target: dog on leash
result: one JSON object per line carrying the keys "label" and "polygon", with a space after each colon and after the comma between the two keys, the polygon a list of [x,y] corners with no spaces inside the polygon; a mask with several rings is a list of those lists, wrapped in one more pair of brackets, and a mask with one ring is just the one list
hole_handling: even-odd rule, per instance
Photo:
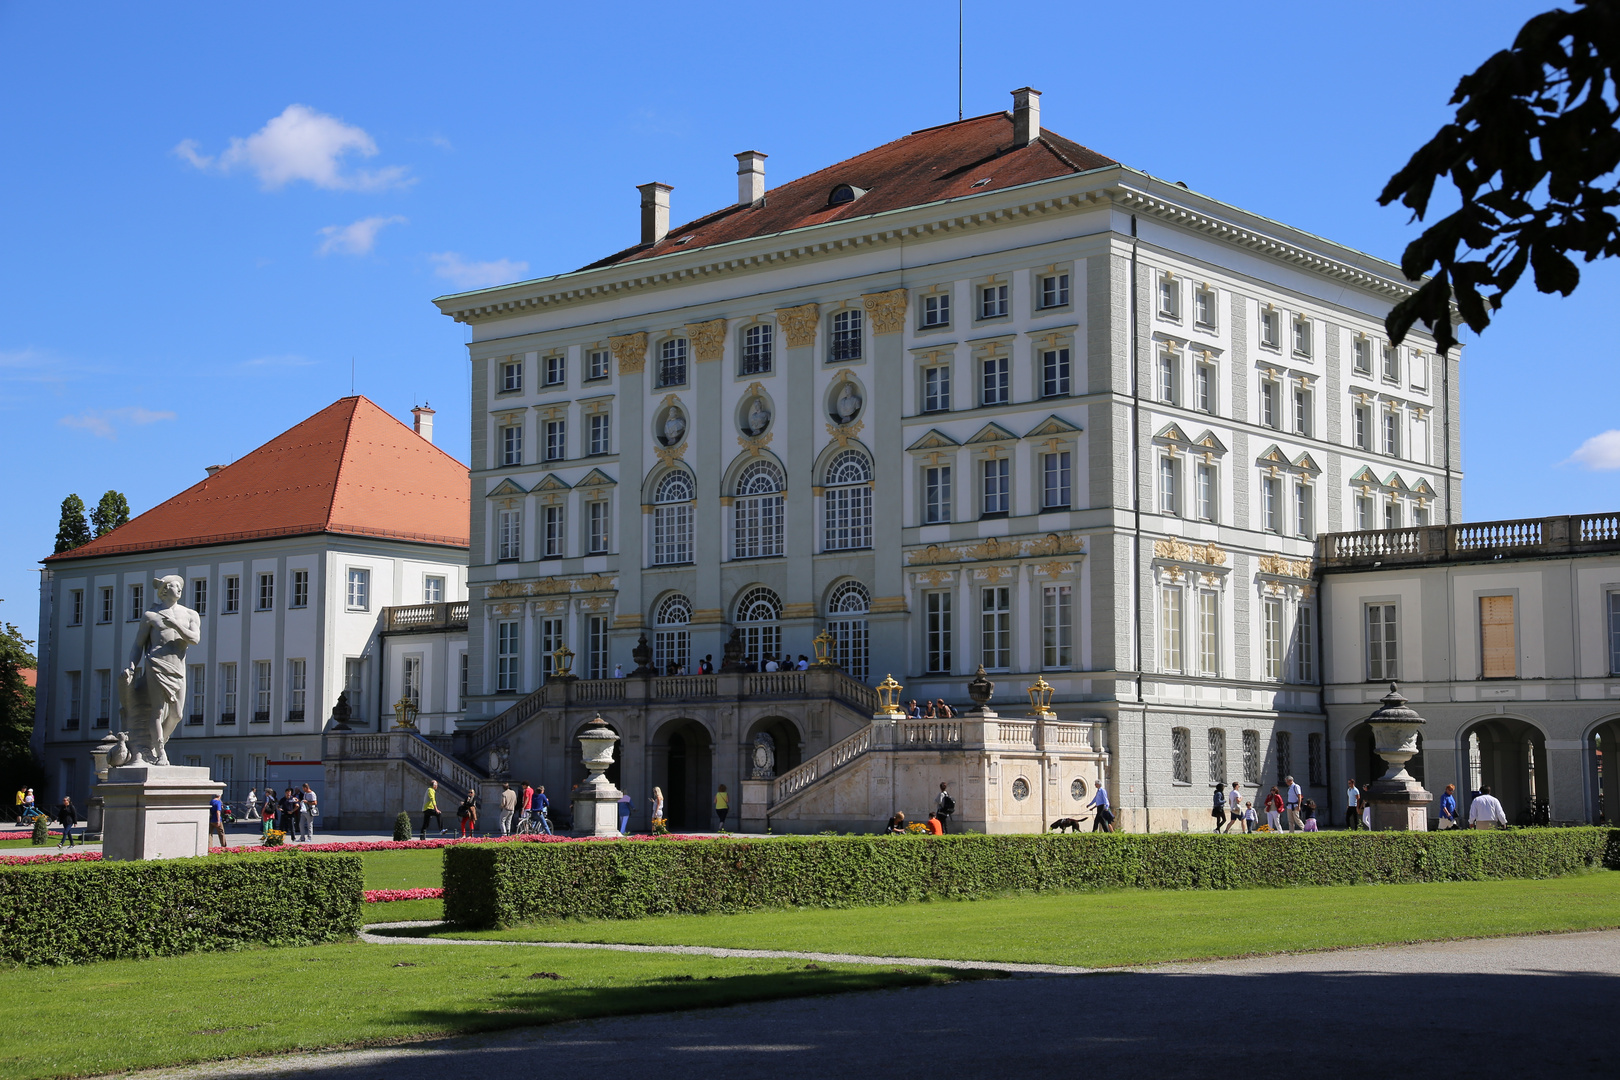
{"label": "dog on leash", "polygon": [[1062,818],[1052,822],[1049,828],[1054,831],[1065,832],[1071,830],[1078,832],[1082,830],[1082,821],[1074,818]]}

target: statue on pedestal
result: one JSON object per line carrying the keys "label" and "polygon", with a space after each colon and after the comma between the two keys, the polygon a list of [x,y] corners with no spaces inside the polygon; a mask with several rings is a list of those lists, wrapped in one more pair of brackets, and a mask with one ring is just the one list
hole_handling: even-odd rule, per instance
{"label": "statue on pedestal", "polygon": [[164,747],[181,721],[186,691],[186,653],[189,646],[199,643],[201,627],[199,613],[180,604],[185,580],[172,574],[155,580],[157,602],[143,613],[140,628],[136,631],[128,664],[118,675],[118,689],[131,760],[154,765],[169,765]]}

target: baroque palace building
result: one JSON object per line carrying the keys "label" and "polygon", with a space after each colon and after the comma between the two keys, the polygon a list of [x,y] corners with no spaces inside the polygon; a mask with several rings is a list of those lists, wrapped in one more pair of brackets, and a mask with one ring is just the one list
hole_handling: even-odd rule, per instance
{"label": "baroque palace building", "polygon": [[[739,153],[737,202],[672,230],[668,184],[641,186],[641,242],[574,272],[439,298],[439,310],[470,327],[473,413],[468,697],[459,739],[492,774],[564,785],[579,775],[573,733],[598,709],[622,733],[620,782],[642,807],[652,783],[693,808],[719,783],[746,781],[755,737],[768,732],[783,777],[764,799],[766,812],[809,788],[831,789],[872,711],[858,687],[894,675],[910,698],[965,703],[964,687],[980,666],[1002,687],[993,708],[1044,678],[1058,723],[1075,723],[1128,828],[1184,828],[1204,817],[1216,779],[1269,786],[1292,773],[1324,805],[1331,781],[1313,547],[1320,532],[1449,524],[1459,519],[1458,356],[1441,359],[1420,335],[1392,347],[1382,319],[1411,288],[1395,265],[1140,172],[1042,128],[1037,91],[1015,91],[1014,109],[926,129],[767,191],[762,152]],[[843,675],[819,707],[809,684],[695,675],[703,658],[743,673],[781,655],[809,656],[824,629]],[[1031,777],[1000,784],[1007,800],[1042,794],[1042,816],[1089,788],[1033,742]],[[558,662],[586,684],[547,689]],[[997,784],[995,769],[951,780]],[[861,812],[887,813],[899,788]],[[652,677],[611,686],[615,670]]]}

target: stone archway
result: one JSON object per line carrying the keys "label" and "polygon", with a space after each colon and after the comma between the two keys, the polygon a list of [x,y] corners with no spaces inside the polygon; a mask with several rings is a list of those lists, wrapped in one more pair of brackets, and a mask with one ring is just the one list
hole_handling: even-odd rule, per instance
{"label": "stone archway", "polygon": [[671,832],[709,831],[712,824],[713,774],[713,743],[708,729],[698,721],[688,718],[669,720],[658,729],[648,750],[651,785],[659,787],[666,799],[665,815]]}
{"label": "stone archway", "polygon": [[747,729],[744,739],[744,762],[742,774],[745,779],[752,776],[751,752],[755,736],[763,732],[770,736],[774,745],[775,762],[774,773],[777,777],[802,763],[802,751],[803,737],[797,725],[790,719],[780,716],[767,716],[757,720]]}
{"label": "stone archway", "polygon": [[1620,819],[1620,716],[1602,722],[1593,729],[1586,740],[1593,796],[1587,819],[1593,822],[1608,824]]}
{"label": "stone archway", "polygon": [[1459,813],[1466,823],[1468,805],[1481,786],[1488,786],[1501,803],[1509,824],[1528,824],[1528,816],[1536,802],[1550,802],[1545,735],[1538,727],[1522,719],[1503,715],[1483,719],[1465,726],[1457,739],[1464,798],[1459,800]]}

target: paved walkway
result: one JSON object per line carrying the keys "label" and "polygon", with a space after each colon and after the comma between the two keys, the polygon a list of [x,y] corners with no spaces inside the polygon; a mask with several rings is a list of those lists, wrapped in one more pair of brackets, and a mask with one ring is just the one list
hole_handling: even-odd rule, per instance
{"label": "paved walkway", "polygon": [[187,1078],[297,1075],[302,1080],[441,1080],[450,1075],[492,1080],[531,1080],[537,1074],[668,1080],[826,1080],[830,1076],[1032,1077],[1085,1075],[1207,1078],[1225,1073],[1324,1076],[1399,1069],[1403,1074],[1481,1077],[1613,1076],[1615,1064],[1605,1036],[1620,1000],[1620,931],[1432,944],[1169,966],[1130,972],[986,981],[561,1024],[489,1036],[460,1037],[391,1048],[236,1061],[148,1075]]}

